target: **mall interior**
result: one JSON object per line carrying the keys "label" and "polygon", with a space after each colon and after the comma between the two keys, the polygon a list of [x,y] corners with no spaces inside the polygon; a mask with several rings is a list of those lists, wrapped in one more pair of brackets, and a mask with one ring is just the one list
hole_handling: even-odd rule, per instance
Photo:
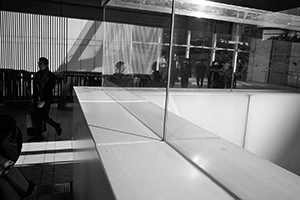
{"label": "mall interior", "polygon": [[[300,193],[300,78],[300,2],[277,0],[155,0],[0,0],[0,117],[5,116],[12,118],[17,128],[7,129],[5,120],[0,122],[0,134],[18,135],[22,138],[16,159],[7,158],[7,141],[13,144],[8,147],[16,149],[16,142],[12,136],[0,137],[0,200],[95,200],[142,200],[147,199],[164,200],[203,199],[207,200],[242,199],[299,199]],[[36,84],[41,56],[49,60],[48,68],[55,76],[55,85],[51,92],[54,98],[48,115],[63,129],[61,134],[48,123],[44,123],[42,138],[33,137],[37,131],[35,95],[36,88],[43,87]]]}

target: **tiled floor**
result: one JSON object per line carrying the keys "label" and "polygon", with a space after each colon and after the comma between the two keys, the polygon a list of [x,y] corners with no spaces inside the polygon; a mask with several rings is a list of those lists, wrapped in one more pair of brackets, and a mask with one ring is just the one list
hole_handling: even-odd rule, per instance
{"label": "tiled floor", "polygon": [[46,138],[40,142],[27,142],[29,138],[27,134],[26,121],[26,116],[29,112],[28,107],[22,104],[18,105],[5,106],[0,103],[0,114],[8,114],[16,119],[17,123],[21,130],[23,135],[23,146],[21,154],[15,166],[16,167],[31,180],[37,185],[32,195],[24,200],[72,200],[72,173],[75,160],[73,158],[72,133],[72,118],[73,120],[72,104],[68,104],[66,110],[61,110],[57,109],[57,104],[54,103],[50,111],[50,117],[61,124],[63,131],[62,135],[59,137],[56,135],[55,130],[51,126],[47,125],[47,131],[42,134]]}

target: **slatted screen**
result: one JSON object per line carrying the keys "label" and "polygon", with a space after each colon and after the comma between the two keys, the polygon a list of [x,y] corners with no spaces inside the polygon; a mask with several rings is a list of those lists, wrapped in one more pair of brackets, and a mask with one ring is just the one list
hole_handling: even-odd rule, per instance
{"label": "slatted screen", "polygon": [[34,73],[38,69],[37,62],[39,57],[47,57],[49,60],[49,66],[52,71],[63,71],[67,70],[67,66],[65,62],[67,54],[67,28],[68,22],[67,18],[32,14],[1,11],[0,12],[0,68],[26,70]]}

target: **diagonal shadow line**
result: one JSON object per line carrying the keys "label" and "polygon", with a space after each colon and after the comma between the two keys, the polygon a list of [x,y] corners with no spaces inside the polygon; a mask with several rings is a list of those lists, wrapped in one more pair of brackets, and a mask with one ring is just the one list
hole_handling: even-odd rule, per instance
{"label": "diagonal shadow line", "polygon": [[[85,50],[89,45],[83,45],[87,42],[84,41],[86,41],[90,42],[96,33],[100,30],[101,26],[105,21],[101,21],[101,23],[97,23],[97,21],[91,21],[89,20],[83,29],[71,48],[67,53],[65,60],[64,59],[59,67],[58,67],[57,71],[61,71],[59,70],[62,69],[64,65],[73,65],[77,66],[77,64],[75,63],[82,62],[81,64],[84,66],[83,62],[87,62],[94,59],[99,56],[100,53],[104,54],[101,51],[102,48],[103,50],[104,40],[101,46],[97,51],[93,58],[85,59],[80,61],[79,59],[82,55]],[[111,36],[113,38],[110,40],[114,40],[114,39],[119,32],[120,30],[119,28],[115,33],[115,34]],[[72,58],[68,61],[69,54],[73,53],[71,52],[74,52]],[[105,32],[114,32],[110,29]],[[73,70],[77,71],[81,69],[71,69],[72,72]],[[67,66],[67,71],[69,71],[70,70]],[[79,39],[82,38],[84,39]]]}
{"label": "diagonal shadow line", "polygon": [[[91,38],[92,39],[96,32],[99,28],[102,23],[96,23],[96,21],[88,21],[85,25],[80,34],[74,43],[69,52],[68,51],[65,59],[62,63],[57,70],[58,72],[63,67],[64,63],[67,65],[71,63],[81,62],[78,60],[84,51],[88,46],[89,45],[83,45],[87,42],[86,41],[90,42]],[[70,53],[70,52],[74,51],[74,53],[71,59],[68,62],[68,57]],[[84,39],[79,39],[82,38]]]}
{"label": "diagonal shadow line", "polygon": [[114,129],[103,127],[89,124],[89,126],[102,129],[106,130],[113,131],[126,134],[128,135],[135,136],[148,139],[160,141],[160,139],[158,138],[153,138],[148,136],[144,136],[133,133],[128,132]]}

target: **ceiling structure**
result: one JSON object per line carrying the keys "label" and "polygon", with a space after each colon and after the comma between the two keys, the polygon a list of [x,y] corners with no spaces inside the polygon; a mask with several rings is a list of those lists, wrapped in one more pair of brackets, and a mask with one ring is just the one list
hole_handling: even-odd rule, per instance
{"label": "ceiling structure", "polygon": [[[93,20],[117,22],[121,23],[140,24],[152,26],[162,24],[164,20],[166,24],[168,20],[166,18],[166,13],[155,13],[155,10],[148,11],[141,9],[134,10],[129,8],[109,6],[115,0],[41,0],[0,0],[0,10],[27,13],[47,15]],[[275,12],[300,7],[300,1],[298,0],[246,0],[212,0],[213,2],[258,9]],[[170,4],[171,0],[154,0],[150,1],[140,0],[142,2],[148,2],[152,3],[167,2]],[[184,1],[186,0],[178,0],[175,2]],[[125,0],[121,2],[131,2],[129,1]],[[201,0],[193,0],[197,2]]]}
{"label": "ceiling structure", "polygon": [[258,9],[276,12],[279,11],[300,7],[300,1],[294,0],[211,0],[214,2],[222,3],[239,6],[245,7]]}
{"label": "ceiling structure", "polygon": [[[84,0],[86,1],[78,0],[0,0],[0,10],[14,9],[11,7],[17,7],[13,10],[24,10],[29,9],[29,7],[33,5],[43,7],[45,7],[40,10],[44,10],[48,8],[52,9],[51,5],[54,6],[60,4],[66,6],[74,7],[78,6],[85,7],[102,7],[107,4],[111,0]],[[220,3],[251,8],[252,8],[275,12],[300,7],[300,1],[294,0],[252,0],[254,1],[248,0],[211,0],[209,1]],[[173,1],[171,0],[165,0],[168,1]]]}

